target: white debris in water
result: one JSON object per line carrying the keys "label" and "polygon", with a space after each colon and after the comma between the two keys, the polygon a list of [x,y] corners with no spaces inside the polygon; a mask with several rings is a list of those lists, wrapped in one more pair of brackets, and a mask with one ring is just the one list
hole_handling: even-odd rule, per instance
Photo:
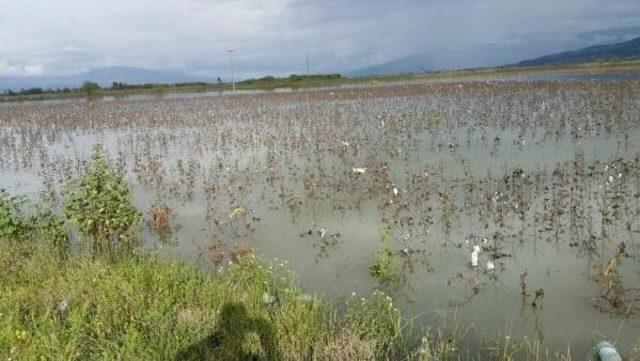
{"label": "white debris in water", "polygon": [[480,246],[478,245],[474,245],[474,248],[472,252],[471,253],[471,267],[477,267],[478,265],[478,256],[480,252]]}
{"label": "white debris in water", "polygon": [[319,233],[321,238],[324,238],[326,234],[327,230],[323,227],[321,227]]}
{"label": "white debris in water", "polygon": [[399,192],[399,189],[395,187],[393,189],[393,194],[394,196],[398,196]]}
{"label": "white debris in water", "polygon": [[352,172],[358,174],[365,174],[367,171],[367,169],[365,168],[352,168]]}
{"label": "white debris in water", "polygon": [[492,270],[495,269],[495,266],[494,262],[490,261],[488,261],[486,265],[488,270]]}

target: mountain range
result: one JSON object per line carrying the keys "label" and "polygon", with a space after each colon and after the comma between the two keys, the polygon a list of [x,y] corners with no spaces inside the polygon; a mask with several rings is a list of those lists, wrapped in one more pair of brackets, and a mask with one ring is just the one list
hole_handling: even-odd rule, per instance
{"label": "mountain range", "polygon": [[[384,63],[360,69],[349,71],[344,75],[355,76],[384,75],[404,73],[417,73],[430,71],[459,69],[494,66],[500,66],[506,63],[510,66],[539,66],[598,61],[615,59],[626,60],[640,60],[640,36],[630,40],[611,44],[592,46],[576,50],[561,52],[517,62],[517,57],[522,54],[522,50],[507,51],[485,46],[471,49],[458,49],[436,54],[430,53],[420,53],[400,58]],[[0,91],[39,88],[47,89],[54,88],[78,88],[85,80],[91,80],[104,87],[111,86],[113,82],[119,82],[131,84],[193,82],[216,82],[213,77],[196,76],[179,72],[160,70],[151,70],[137,67],[116,66],[94,69],[77,75],[61,76],[0,76]],[[495,63],[495,55],[498,50],[501,54],[502,64]]]}
{"label": "mountain range", "polygon": [[562,52],[519,62],[514,65],[521,66],[533,66],[554,65],[584,62],[591,62],[616,59],[621,60],[635,60],[640,59],[640,36],[631,40],[625,42],[603,45],[593,46],[577,50]]}
{"label": "mountain range", "polygon": [[[617,59],[624,60],[640,60],[640,36],[630,40],[611,44],[592,46],[576,50],[556,53],[527,60],[517,61],[518,54],[525,53],[526,49],[514,49],[510,51],[488,47],[477,47],[463,50],[449,51],[445,53],[421,53],[395,59],[388,62],[352,71],[348,75],[359,76],[388,75],[402,73],[417,73],[430,71],[463,69],[496,66],[538,66],[588,62]],[[503,60],[502,64],[495,63],[495,53],[500,53]]]}

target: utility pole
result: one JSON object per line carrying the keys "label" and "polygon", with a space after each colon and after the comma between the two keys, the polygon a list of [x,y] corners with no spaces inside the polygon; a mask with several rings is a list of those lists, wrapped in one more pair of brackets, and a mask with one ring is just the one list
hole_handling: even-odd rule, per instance
{"label": "utility pole", "polygon": [[228,48],[227,51],[229,55],[230,65],[231,74],[232,90],[235,94],[235,81],[234,62],[234,55],[235,49],[231,48]]}
{"label": "utility pole", "polygon": [[310,75],[310,68],[309,53],[307,53],[306,56],[306,61],[307,71],[307,75]]}

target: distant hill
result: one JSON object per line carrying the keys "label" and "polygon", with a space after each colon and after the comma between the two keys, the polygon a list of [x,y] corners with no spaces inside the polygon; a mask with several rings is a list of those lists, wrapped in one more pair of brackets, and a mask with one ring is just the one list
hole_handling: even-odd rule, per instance
{"label": "distant hill", "polygon": [[77,88],[86,80],[94,81],[103,87],[111,86],[113,82],[120,82],[130,84],[161,83],[194,82],[204,81],[209,82],[215,82],[214,78],[195,76],[177,72],[145,69],[134,67],[117,66],[113,67],[97,68],[81,74],[66,76],[0,76],[0,90],[12,90],[16,91],[21,89],[38,88],[48,89],[53,88]]}
{"label": "distant hill", "polygon": [[[454,70],[485,67],[502,66],[536,66],[558,64],[589,62],[601,60],[623,59],[640,59],[640,37],[635,37],[640,31],[640,27],[629,27],[594,31],[577,34],[576,44],[555,43],[549,44],[533,38],[521,44],[512,45],[496,44],[481,44],[469,46],[465,48],[452,48],[438,52],[421,52],[370,66],[345,72],[346,75],[355,76],[386,75],[405,73],[418,73],[445,70]],[[534,59],[539,53],[539,49],[553,49],[562,50],[571,47],[579,47],[589,45],[598,44],[573,51],[560,52]],[[604,42],[618,42],[613,44],[603,45]],[[520,61],[524,58],[533,58],[528,60]]]}
{"label": "distant hill", "polygon": [[525,47],[524,48],[509,46],[506,47],[501,44],[483,44],[459,48],[451,48],[440,51],[426,52],[420,52],[403,57],[394,59],[383,63],[349,71],[343,72],[347,75],[356,76],[391,75],[391,74],[412,73],[419,73],[446,70],[452,70],[481,67],[498,66],[505,63],[518,61],[522,58],[522,54],[535,54],[532,49]]}
{"label": "distant hill", "polygon": [[522,61],[516,64],[516,66],[535,66],[552,65],[601,61],[606,60],[636,60],[640,59],[640,36],[629,41],[605,45],[593,46],[577,50],[562,52],[548,55],[533,59]]}
{"label": "distant hill", "polygon": [[418,73],[435,70],[440,66],[430,58],[428,54],[415,54],[409,56],[396,59],[380,64],[350,71],[347,75],[358,76],[383,75],[406,73]]}

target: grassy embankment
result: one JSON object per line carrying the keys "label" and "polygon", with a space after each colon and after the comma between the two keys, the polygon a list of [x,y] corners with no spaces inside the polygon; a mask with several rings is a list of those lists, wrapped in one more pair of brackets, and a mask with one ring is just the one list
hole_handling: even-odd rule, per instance
{"label": "grassy embankment", "polygon": [[81,359],[104,360],[227,360],[250,359],[319,360],[514,360],[569,360],[570,349],[551,353],[534,340],[510,338],[500,335],[488,335],[486,340],[469,340],[466,326],[445,333],[425,332],[421,342],[409,342],[410,325],[393,306],[390,299],[378,292],[366,297],[352,296],[339,303],[331,303],[302,293],[289,272],[279,266],[260,261],[250,252],[215,274],[206,273],[186,263],[161,261],[149,255],[135,254],[113,258],[100,256],[93,259],[86,254],[71,255],[62,260],[46,243],[30,241],[12,241],[0,240],[2,272],[0,278],[0,358],[16,360],[70,360]]}
{"label": "grassy embankment", "polygon": [[[379,359],[398,351],[403,342],[400,336],[401,317],[381,294],[364,300],[354,299],[339,317],[336,310],[329,304],[321,300],[304,296],[286,274],[255,259],[253,255],[247,254],[216,275],[206,274],[186,264],[160,261],[144,255],[128,255],[115,260],[103,257],[72,256],[62,261],[47,247],[38,243],[1,241],[2,261],[0,308],[0,355],[18,360],[29,359],[182,360],[256,358],[265,359]],[[272,301],[264,298],[278,297]]]}
{"label": "grassy embankment", "polygon": [[[380,76],[346,77],[336,74],[296,75],[280,78],[270,76],[258,79],[247,79],[236,83],[236,90],[243,91],[287,89],[303,89],[329,87],[348,85],[375,85],[379,83],[406,81],[451,80],[473,77],[510,76],[521,74],[542,73],[578,73],[627,72],[640,71],[640,61],[604,61],[598,62],[531,67],[518,67],[510,66],[431,72],[399,74]],[[73,89],[67,92],[53,92],[45,91],[40,94],[34,94],[0,95],[0,101],[18,101],[64,99],[70,99],[84,97],[124,97],[134,95],[154,95],[161,96],[168,93],[186,93],[209,92],[217,91],[223,93],[229,93],[233,86],[229,83],[177,83],[175,84],[161,84],[127,85],[121,88],[105,88],[96,90],[89,95],[79,89]]]}

